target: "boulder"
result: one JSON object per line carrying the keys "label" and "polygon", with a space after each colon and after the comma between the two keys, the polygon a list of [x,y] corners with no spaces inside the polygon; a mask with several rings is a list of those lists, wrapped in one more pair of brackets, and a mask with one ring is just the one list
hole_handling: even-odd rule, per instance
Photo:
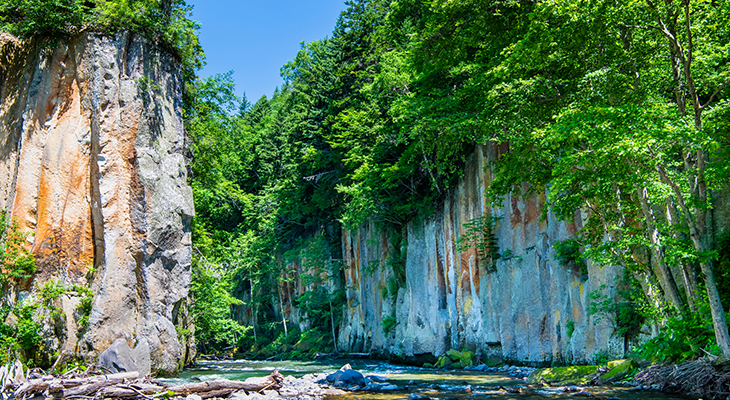
{"label": "boulder", "polygon": [[343,387],[356,386],[364,386],[366,383],[364,376],[359,372],[352,369],[348,369],[344,370],[339,370],[334,373],[327,376],[326,380],[334,386],[339,388]]}
{"label": "boulder", "polygon": [[460,360],[462,355],[461,352],[458,351],[453,349],[451,349],[447,351],[446,354],[452,361],[456,361],[455,362]]}
{"label": "boulder", "polygon": [[146,341],[142,341],[132,350],[125,339],[120,338],[115,341],[99,356],[99,365],[113,373],[126,372],[139,372],[141,377],[150,373],[151,364],[150,357],[150,351]]}

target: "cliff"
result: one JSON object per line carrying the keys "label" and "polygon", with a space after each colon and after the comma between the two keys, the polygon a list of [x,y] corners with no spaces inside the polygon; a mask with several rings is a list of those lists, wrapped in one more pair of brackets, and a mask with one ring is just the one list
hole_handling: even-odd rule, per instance
{"label": "cliff", "polygon": [[186,141],[182,118],[182,79],[179,64],[173,57],[134,34],[122,33],[112,37],[84,33],[54,47],[37,42],[21,42],[7,35],[0,37],[0,198],[0,208],[7,209],[28,237],[27,245],[40,266],[33,280],[22,283],[8,299],[9,303],[31,296],[46,282],[58,280],[68,287],[75,284],[90,287],[95,295],[87,326],[79,322],[77,307],[81,297],[68,294],[57,301],[64,312],[64,320],[44,332],[48,352],[61,351],[93,358],[121,337],[150,360],[153,371],[172,373],[193,356],[187,339],[178,337],[175,325],[182,325],[189,285],[191,255],[190,222],[194,212],[192,192],[187,184]]}
{"label": "cliff", "polygon": [[[509,197],[499,208],[491,209],[485,197],[490,178],[486,166],[497,156],[498,148],[480,146],[468,160],[462,179],[432,216],[410,222],[404,235],[405,264],[400,276],[394,272],[397,267],[385,267],[393,253],[393,242],[372,226],[366,226],[354,232],[344,232],[342,245],[347,293],[347,303],[338,340],[340,349],[356,352],[372,352],[410,357],[428,354],[440,356],[450,349],[470,349],[483,357],[497,356],[508,360],[536,364],[558,361],[576,363],[592,361],[597,352],[619,357],[625,352],[624,338],[615,335],[611,318],[588,315],[589,295],[596,290],[608,298],[616,295],[616,278],[622,274],[620,268],[587,265],[587,269],[563,266],[557,260],[553,245],[558,241],[571,238],[580,228],[580,216],[572,223],[559,221],[550,213],[543,219],[544,196],[528,198]],[[503,255],[493,264],[479,256],[476,248],[459,250],[458,239],[466,234],[466,223],[489,215],[496,216],[493,227],[498,251]]]}

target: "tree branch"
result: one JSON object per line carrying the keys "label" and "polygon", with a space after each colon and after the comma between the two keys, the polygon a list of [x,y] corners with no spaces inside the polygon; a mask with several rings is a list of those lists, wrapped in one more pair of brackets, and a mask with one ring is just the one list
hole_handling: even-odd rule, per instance
{"label": "tree branch", "polygon": [[709,99],[704,105],[700,105],[700,109],[703,110],[710,104],[712,103],[722,90],[724,90],[729,84],[730,86],[730,79],[728,79],[728,80],[721,84],[712,94]]}
{"label": "tree branch", "polygon": [[661,27],[649,25],[645,26],[635,25],[621,25],[624,27],[628,28],[632,28],[646,30],[655,30],[662,31]]}

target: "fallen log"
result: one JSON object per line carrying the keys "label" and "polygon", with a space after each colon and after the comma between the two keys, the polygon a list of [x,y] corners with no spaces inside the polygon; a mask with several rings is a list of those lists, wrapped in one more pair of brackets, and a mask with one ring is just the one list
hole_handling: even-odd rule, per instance
{"label": "fallen log", "polygon": [[100,393],[102,398],[136,398],[141,397],[145,399],[152,400],[154,395],[156,394],[160,397],[169,393],[163,390],[165,388],[156,385],[136,384],[130,385],[117,385],[104,388]]}
{"label": "fallen log", "polygon": [[243,390],[247,392],[257,392],[270,389],[279,389],[284,378],[277,370],[267,377],[259,378],[249,378],[242,382],[223,379],[194,383],[190,383],[166,388],[178,396],[186,396],[192,394],[198,394],[204,392],[208,392],[231,389],[233,391]]}
{"label": "fallen log", "polygon": [[[15,398],[21,398],[27,393],[35,392],[42,393],[53,393],[55,397],[65,397],[68,395],[56,395],[56,393],[62,393],[68,388],[77,388],[74,392],[78,391],[77,396],[87,394],[105,386],[109,386],[122,383],[129,380],[133,380],[139,378],[139,372],[127,372],[115,374],[96,376],[78,379],[58,379],[46,377],[31,380],[24,383],[15,391]],[[86,391],[89,387],[93,387],[90,391]],[[78,388],[84,387],[83,392]]]}
{"label": "fallen log", "polygon": [[284,377],[276,370],[270,376],[249,378],[244,381],[236,381],[221,379],[212,381],[189,383],[173,386],[168,386],[160,382],[144,379],[139,379],[139,374],[135,372],[85,377],[68,376],[56,378],[49,376],[45,376],[24,382],[14,393],[16,399],[25,399],[40,395],[48,399],[62,399],[85,398],[106,399],[153,400],[163,397],[185,397],[192,394],[199,395],[202,399],[217,398],[225,398],[238,391],[243,391],[248,393],[281,389]]}
{"label": "fallen log", "polygon": [[[132,392],[138,391],[145,395],[151,395],[165,390],[165,386],[136,382],[132,383],[126,386],[121,386],[122,382],[118,382],[111,384],[107,384],[108,381],[100,381],[89,384],[68,389],[62,391],[60,396],[57,397],[65,398],[79,396],[89,396],[103,390],[103,393],[112,392],[114,387],[126,388],[128,386]],[[133,397],[137,395],[135,394],[128,396],[106,395],[103,397]]]}
{"label": "fallen log", "polygon": [[218,390],[209,392],[201,393],[200,396],[202,399],[217,398],[225,398],[231,395],[235,390],[231,389],[221,389],[223,390]]}

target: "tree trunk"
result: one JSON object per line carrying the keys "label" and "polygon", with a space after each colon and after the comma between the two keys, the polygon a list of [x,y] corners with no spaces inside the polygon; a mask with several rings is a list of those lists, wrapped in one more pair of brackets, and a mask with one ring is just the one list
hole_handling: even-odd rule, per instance
{"label": "tree trunk", "polygon": [[250,297],[251,304],[250,306],[252,314],[251,322],[253,327],[254,339],[255,343],[257,343],[256,322],[256,317],[254,301],[253,281],[251,279],[250,282],[250,293],[251,299]]}
{"label": "tree trunk", "polygon": [[707,293],[710,305],[716,340],[720,346],[725,357],[730,357],[730,336],[728,333],[728,329],[726,317],[723,307],[721,303],[719,293],[716,284],[712,265],[710,261],[704,261],[701,266]]}
{"label": "tree trunk", "polygon": [[[730,336],[724,310],[721,303],[714,276],[712,261],[708,258],[700,263],[712,314],[713,325],[717,343],[721,347],[724,356],[730,357]],[[657,169],[663,182],[670,186],[675,194],[677,202],[685,217],[690,233],[690,237],[697,252],[701,254],[706,254],[708,249],[704,246],[706,238],[700,236],[695,218],[691,213],[684,200],[684,196],[677,184],[671,180],[663,166],[659,165]]]}
{"label": "tree trunk", "polygon": [[329,292],[328,295],[328,299],[330,307],[331,326],[332,330],[333,342],[334,353],[338,353],[336,341],[335,328],[334,315],[334,311],[332,303]]}
{"label": "tree trunk", "polygon": [[639,201],[640,201],[648,235],[651,245],[651,249],[653,256],[652,267],[659,281],[667,299],[681,313],[684,309],[684,305],[672,275],[665,261],[663,248],[651,206],[649,202],[646,188],[641,188],[637,190]]}
{"label": "tree trunk", "polygon": [[282,295],[282,290],[283,286],[282,282],[279,282],[278,287],[279,303],[282,320],[285,333],[285,337],[288,337],[288,330],[286,320],[285,312],[283,304]]}
{"label": "tree trunk", "polygon": [[[700,293],[698,280],[694,265],[686,262],[681,262],[680,266],[686,294],[687,302],[690,312],[695,312],[697,308],[696,300]],[[671,198],[668,198],[666,204],[666,218],[669,225],[673,225],[681,222],[676,209],[676,205],[673,203]],[[687,240],[686,235],[682,234],[679,235],[675,234],[675,238],[682,240]]]}

